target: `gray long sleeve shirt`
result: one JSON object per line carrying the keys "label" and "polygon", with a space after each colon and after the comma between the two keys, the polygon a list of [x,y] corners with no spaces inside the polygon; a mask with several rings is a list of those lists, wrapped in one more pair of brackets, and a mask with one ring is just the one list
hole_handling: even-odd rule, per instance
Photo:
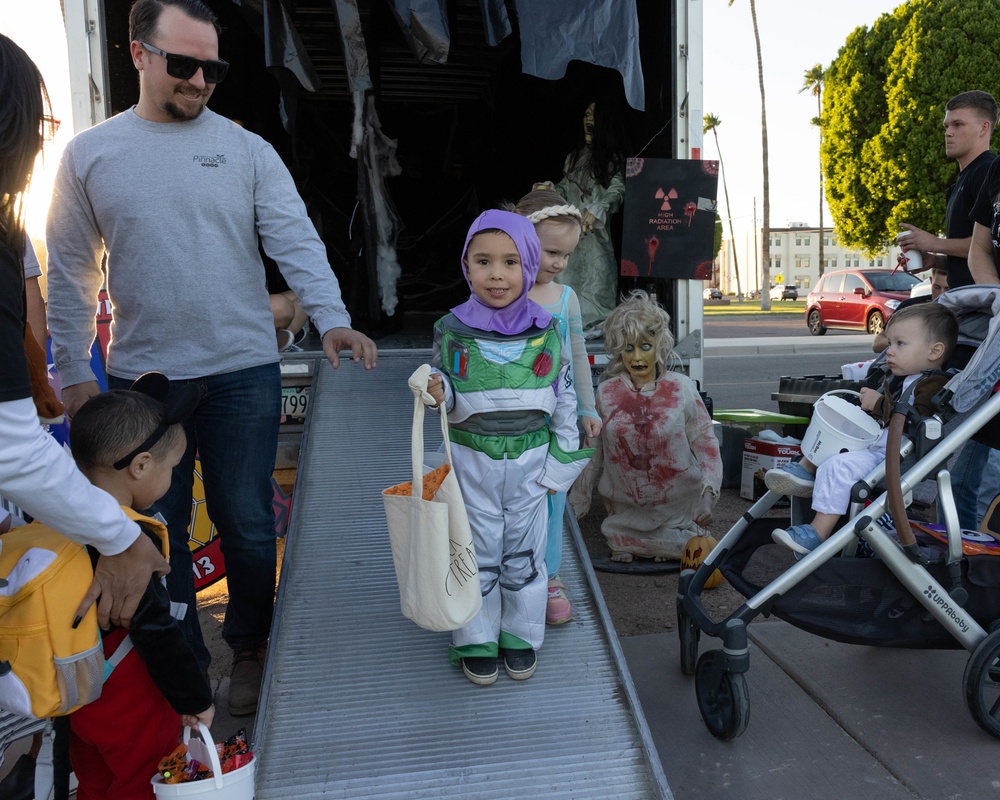
{"label": "gray long sleeve shirt", "polygon": [[144,121],[132,109],[80,134],[69,143],[60,163],[47,225],[49,299],[48,312],[56,364],[64,386],[93,380],[89,350],[94,339],[96,298],[103,280],[100,261],[107,250],[107,285],[113,313],[107,368],[115,376],[132,380],[148,370],[159,370],[171,378],[197,378],[258,366],[279,360],[257,236],[321,333],[333,327],[349,327],[350,321],[323,245],[285,166],[268,142],[207,109],[193,121],[166,123]]}

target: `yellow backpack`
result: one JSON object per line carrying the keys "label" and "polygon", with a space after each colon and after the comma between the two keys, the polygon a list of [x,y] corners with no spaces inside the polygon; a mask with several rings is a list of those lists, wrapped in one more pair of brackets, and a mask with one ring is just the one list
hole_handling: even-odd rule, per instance
{"label": "yellow backpack", "polygon": [[[107,675],[132,647],[128,637],[106,664],[103,654],[95,606],[91,607],[78,626],[72,628],[76,610],[91,585],[94,573],[87,549],[39,522],[13,529],[0,537],[0,579],[7,584],[0,588],[0,708],[23,716],[41,718],[65,715],[97,699]],[[166,527],[158,521],[124,508],[127,515],[151,530],[159,537],[166,558],[168,550]]]}

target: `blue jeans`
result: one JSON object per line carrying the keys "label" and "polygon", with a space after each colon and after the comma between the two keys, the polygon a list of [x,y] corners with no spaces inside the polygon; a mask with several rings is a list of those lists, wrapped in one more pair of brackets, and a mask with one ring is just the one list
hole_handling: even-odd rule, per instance
{"label": "blue jeans", "polygon": [[[204,643],[198,620],[188,528],[191,520],[194,458],[197,450],[201,463],[207,509],[220,537],[230,595],[221,635],[233,650],[249,649],[267,641],[271,624],[276,580],[276,540],[272,482],[281,409],[281,384],[279,364],[275,363],[229,373],[194,379],[171,381],[173,385],[192,384],[199,386],[203,395],[191,419],[185,423],[189,446],[173,474],[170,490],[149,511],[163,514],[170,534],[171,570],[166,579],[171,600],[189,605],[182,626],[200,664],[206,671],[211,657]],[[131,382],[109,375],[109,389],[127,389]]]}
{"label": "blue jeans", "polygon": [[[968,530],[977,530],[979,523],[978,509],[980,489],[991,447],[969,439],[956,456],[950,466],[951,477],[956,507],[961,528]],[[944,522],[939,510],[938,517],[940,522]]]}
{"label": "blue jeans", "polygon": [[990,448],[982,477],[982,483],[979,491],[978,510],[978,519],[980,524],[986,516],[990,506],[1000,491],[1000,450]]}

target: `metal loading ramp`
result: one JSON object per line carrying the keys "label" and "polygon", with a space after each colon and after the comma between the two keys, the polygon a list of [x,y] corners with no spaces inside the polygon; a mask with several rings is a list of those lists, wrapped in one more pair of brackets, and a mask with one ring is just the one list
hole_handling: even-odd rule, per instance
{"label": "metal loading ramp", "polygon": [[[255,736],[258,758],[256,798],[498,798],[521,797],[581,798],[672,798],[588,559],[574,520],[567,529],[561,573],[571,587],[575,616],[571,623],[548,628],[534,678],[516,683],[503,674],[492,687],[475,687],[446,657],[451,634],[426,632],[402,617],[380,491],[408,478],[412,398],[405,381],[416,367],[429,360],[429,351],[383,351],[374,373],[346,360],[336,372],[324,362],[314,381],[302,451]],[[425,434],[428,450],[440,445],[440,426],[429,414]]]}

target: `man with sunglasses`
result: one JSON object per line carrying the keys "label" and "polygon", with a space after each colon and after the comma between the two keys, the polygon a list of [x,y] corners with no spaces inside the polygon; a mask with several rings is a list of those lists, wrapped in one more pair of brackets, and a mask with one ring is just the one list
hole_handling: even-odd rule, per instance
{"label": "man with sunglasses", "polygon": [[124,388],[146,371],[164,372],[178,388],[191,383],[201,389],[201,400],[187,426],[189,449],[173,474],[170,492],[153,508],[165,516],[171,539],[170,597],[189,606],[185,629],[206,672],[210,658],[199,630],[188,536],[195,447],[201,460],[208,511],[221,536],[230,596],[222,636],[234,651],[229,703],[232,714],[255,711],[274,602],[276,555],[271,480],[276,455],[281,386],[273,323],[258,242],[275,262],[322,337],[325,354],[335,368],[344,349],[369,370],[377,364],[375,344],[352,328],[325,251],[287,169],[268,142],[205,108],[216,84],[224,78],[229,65],[219,57],[219,27],[214,13],[200,0],[137,0],[130,13],[130,52],[139,76],[139,101],[134,107],[75,137],[63,153],[48,221],[50,330],[69,417],[99,388],[88,362],[95,332],[94,307],[102,280],[101,259],[106,252],[107,288],[114,311],[107,366],[109,388]]}

